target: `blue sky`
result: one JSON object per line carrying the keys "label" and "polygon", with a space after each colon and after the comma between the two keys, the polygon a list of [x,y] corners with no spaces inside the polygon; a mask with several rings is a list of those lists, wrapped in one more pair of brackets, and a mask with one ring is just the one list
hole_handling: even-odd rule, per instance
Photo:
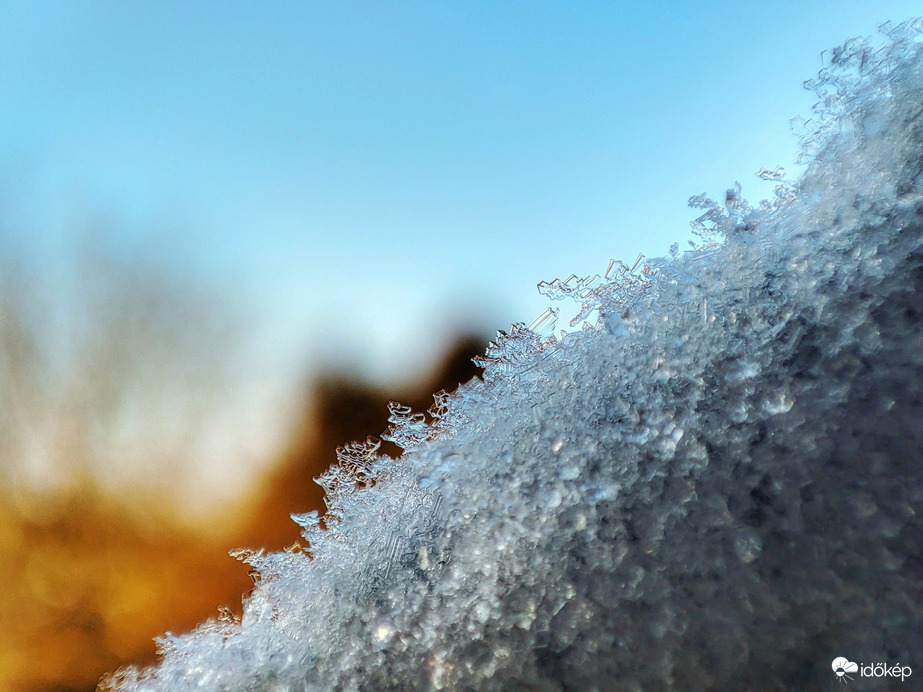
{"label": "blue sky", "polygon": [[382,381],[419,371],[459,322],[492,330],[535,318],[546,306],[534,287],[539,280],[602,271],[611,257],[665,254],[671,242],[689,238],[687,197],[705,191],[718,196],[737,179],[754,202],[769,193],[753,175],[760,166],[791,165],[797,147],[787,119],[808,112],[812,98],[800,86],[822,66],[820,52],[853,35],[873,33],[878,22],[910,18],[920,5],[913,2],[422,2],[364,3],[7,2],[0,7],[0,229],[47,258],[92,225],[118,253],[153,247],[227,286],[228,298],[264,315],[261,352],[281,368],[346,363]]}

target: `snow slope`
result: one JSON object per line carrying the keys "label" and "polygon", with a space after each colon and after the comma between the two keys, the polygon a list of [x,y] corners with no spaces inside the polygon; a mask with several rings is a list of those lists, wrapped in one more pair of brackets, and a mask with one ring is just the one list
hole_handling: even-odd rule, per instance
{"label": "snow slope", "polygon": [[511,690],[791,689],[833,682],[832,659],[912,665],[922,675],[923,531],[923,66],[919,22],[885,28],[880,49],[855,39],[832,52],[828,67],[809,86],[819,94],[817,113],[802,129],[807,171],[797,182],[765,170],[780,180],[777,199],[752,209],[734,189],[720,205],[699,196],[698,248],[628,267],[615,262],[605,278],[541,284],[549,298],[577,298],[588,322],[572,333],[550,335],[551,312],[533,331],[517,325],[487,350],[485,376],[438,400],[428,418],[393,406],[390,436],[406,450],[400,460],[377,456],[371,442],[340,450],[340,464],[320,479],[329,495],[325,530],[314,516],[298,516],[310,553],[237,553],[260,572],[240,623],[226,616],[186,636],[164,636],[159,667],[119,672],[106,683],[127,690],[314,690],[452,689]]}

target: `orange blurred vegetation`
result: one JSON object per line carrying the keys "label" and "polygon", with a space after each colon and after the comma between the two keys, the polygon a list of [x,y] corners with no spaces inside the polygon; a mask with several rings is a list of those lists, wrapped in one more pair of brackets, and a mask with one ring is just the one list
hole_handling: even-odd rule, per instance
{"label": "orange blurred vegetation", "polygon": [[[388,399],[396,399],[422,410],[430,406],[433,391],[454,389],[477,372],[470,358],[484,348],[476,337],[458,340],[436,376],[386,393],[347,375],[329,375],[304,391],[303,417],[288,433],[281,457],[266,460],[260,480],[215,511],[213,498],[196,495],[201,487],[239,488],[245,483],[231,462],[202,478],[201,460],[223,457],[220,450],[250,435],[250,428],[235,428],[240,415],[228,416],[255,364],[239,357],[240,323],[220,286],[210,292],[195,276],[161,257],[105,253],[92,244],[67,268],[71,284],[55,275],[44,259],[13,264],[10,253],[0,254],[0,611],[0,690],[33,691],[93,690],[101,675],[127,664],[147,664],[155,660],[154,636],[188,631],[226,606],[239,615],[242,595],[252,587],[247,567],[228,556],[228,550],[245,547],[279,550],[301,538],[288,513],[323,509],[322,490],[312,481],[335,460],[335,447],[385,430]],[[382,451],[395,457],[397,449],[384,444]],[[275,417],[285,420],[281,401]]]}
{"label": "orange blurred vegetation", "polygon": [[[387,400],[397,399],[421,411],[432,403],[431,394],[441,389],[452,390],[477,373],[470,359],[483,351],[483,342],[474,336],[458,340],[436,374],[421,384],[386,393],[346,375],[328,377],[314,386],[301,426],[294,432],[287,451],[235,511],[246,516],[225,517],[231,533],[198,531],[168,520],[169,514],[146,504],[157,501],[137,496],[131,506],[108,494],[88,477],[52,498],[0,488],[0,578],[3,584],[3,606],[0,610],[0,690],[92,690],[102,674],[126,664],[154,662],[154,637],[168,631],[185,632],[212,616],[222,604],[239,614],[241,597],[252,585],[245,566],[228,557],[228,549],[246,547],[278,550],[299,540],[298,527],[289,519],[289,513],[323,509],[322,490],[312,481],[335,460],[335,447],[387,428]],[[385,444],[382,451],[395,457],[398,450]]]}

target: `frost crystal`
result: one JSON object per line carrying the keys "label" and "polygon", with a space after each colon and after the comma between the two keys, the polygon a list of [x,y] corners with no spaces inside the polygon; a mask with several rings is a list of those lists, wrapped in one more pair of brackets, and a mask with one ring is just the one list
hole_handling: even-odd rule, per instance
{"label": "frost crystal", "polygon": [[328,516],[297,515],[311,553],[236,552],[258,579],[239,622],[225,614],[188,635],[160,639],[163,662],[153,669],[120,671],[108,683],[127,690],[477,690],[807,689],[831,684],[830,661],[844,654],[854,660],[923,663],[920,580],[923,575],[923,321],[923,63],[919,21],[884,29],[885,48],[854,39],[831,53],[828,66],[810,85],[820,100],[801,137],[808,171],[793,183],[778,169],[759,172],[764,179],[781,181],[778,196],[754,210],[733,187],[721,204],[700,195],[689,201],[702,212],[692,224],[702,244],[664,258],[611,265],[605,275],[540,284],[548,298],[577,300],[584,329],[554,336],[556,311],[500,334],[481,360],[485,377],[437,398],[428,416],[392,403],[388,438],[407,450],[399,460],[378,455],[374,441],[339,449],[338,464],[319,479],[328,493]]}

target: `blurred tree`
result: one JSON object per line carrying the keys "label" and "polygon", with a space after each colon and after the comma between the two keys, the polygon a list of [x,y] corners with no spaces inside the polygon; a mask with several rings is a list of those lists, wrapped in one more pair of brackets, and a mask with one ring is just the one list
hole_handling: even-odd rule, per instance
{"label": "blurred tree", "polygon": [[396,398],[422,409],[429,406],[433,391],[454,388],[477,372],[470,360],[484,345],[474,336],[460,339],[434,377],[392,393],[373,388],[345,374],[324,378],[308,391],[302,422],[292,434],[288,450],[247,495],[206,522],[183,521],[176,499],[197,456],[197,437],[207,417],[222,414],[233,358],[234,331],[220,300],[150,262],[123,262],[90,253],[81,262],[76,289],[57,303],[66,318],[58,321],[25,269],[0,265],[0,555],[0,583],[4,584],[0,609],[0,690],[93,690],[100,675],[125,664],[153,662],[155,635],[189,630],[226,604],[239,613],[241,596],[251,586],[246,569],[226,554],[234,547],[279,549],[300,537],[288,513],[323,508],[322,492],[312,480],[335,460],[335,447],[387,428],[387,400]]}

